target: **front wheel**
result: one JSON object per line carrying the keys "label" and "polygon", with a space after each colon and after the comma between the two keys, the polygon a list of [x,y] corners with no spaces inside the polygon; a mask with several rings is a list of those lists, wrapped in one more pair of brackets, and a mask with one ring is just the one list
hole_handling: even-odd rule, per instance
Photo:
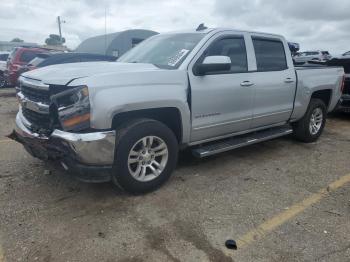
{"label": "front wheel", "polygon": [[318,99],[311,99],[310,103],[308,107],[307,111],[302,119],[297,122],[293,124],[294,136],[300,141],[308,143],[316,141],[322,133],[325,125],[326,119],[327,109],[325,104],[322,100]]}
{"label": "front wheel", "polygon": [[112,176],[112,181],[126,191],[133,194],[139,194],[148,192],[156,189],[166,182],[175,168],[177,162],[178,152],[178,142],[173,132],[165,125],[158,121],[149,119],[140,119],[129,122],[124,126],[117,129],[116,148],[115,153],[114,170]]}

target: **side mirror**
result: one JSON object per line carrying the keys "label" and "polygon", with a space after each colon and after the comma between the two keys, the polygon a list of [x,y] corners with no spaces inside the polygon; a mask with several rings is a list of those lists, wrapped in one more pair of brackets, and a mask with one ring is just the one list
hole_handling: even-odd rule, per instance
{"label": "side mirror", "polygon": [[231,61],[230,57],[226,56],[206,56],[202,64],[198,64],[194,66],[193,70],[193,74],[201,76],[205,75],[209,73],[213,73],[217,72],[228,71],[231,69]]}

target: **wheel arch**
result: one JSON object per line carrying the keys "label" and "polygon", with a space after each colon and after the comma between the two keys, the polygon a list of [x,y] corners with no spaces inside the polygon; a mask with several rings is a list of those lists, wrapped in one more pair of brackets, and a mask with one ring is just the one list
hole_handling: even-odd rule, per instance
{"label": "wheel arch", "polygon": [[324,90],[320,90],[313,92],[310,98],[310,100],[316,98],[322,100],[325,104],[327,109],[329,107],[332,95],[332,90],[330,89],[322,89]]}
{"label": "wheel arch", "polygon": [[184,140],[184,132],[186,132],[183,121],[183,118],[179,109],[175,107],[160,107],[162,108],[141,109],[117,113],[113,116],[112,121],[112,129],[116,129],[116,128],[124,123],[133,119],[143,118],[147,118],[156,120],[164,124],[173,131],[179,143],[182,144]]}

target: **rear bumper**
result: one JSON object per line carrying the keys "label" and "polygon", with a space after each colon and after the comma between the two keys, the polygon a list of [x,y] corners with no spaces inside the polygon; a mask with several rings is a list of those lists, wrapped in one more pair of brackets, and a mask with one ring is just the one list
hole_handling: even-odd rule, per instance
{"label": "rear bumper", "polygon": [[114,160],[115,136],[115,131],[109,131],[85,133],[76,133],[66,132],[55,129],[50,136],[41,135],[30,131],[30,123],[25,119],[20,111],[16,117],[16,126],[13,132],[9,137],[21,143],[31,155],[42,160],[52,160],[58,162],[67,170],[80,180],[88,182],[102,182],[110,180],[110,173]]}

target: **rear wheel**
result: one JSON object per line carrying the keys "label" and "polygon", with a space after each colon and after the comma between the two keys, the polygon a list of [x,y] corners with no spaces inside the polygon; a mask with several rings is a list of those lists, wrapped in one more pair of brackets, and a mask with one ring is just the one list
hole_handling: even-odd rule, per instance
{"label": "rear wheel", "polygon": [[156,189],[162,185],[170,176],[176,166],[178,154],[178,142],[173,132],[165,125],[158,121],[147,119],[139,119],[129,122],[124,126],[117,129],[116,148],[115,154],[114,169],[112,176],[112,181],[126,191],[135,194],[145,193]]}
{"label": "rear wheel", "polygon": [[325,103],[319,99],[311,99],[308,109],[303,118],[297,122],[293,124],[294,136],[300,141],[308,143],[316,141],[322,133],[325,125],[327,111]]}

